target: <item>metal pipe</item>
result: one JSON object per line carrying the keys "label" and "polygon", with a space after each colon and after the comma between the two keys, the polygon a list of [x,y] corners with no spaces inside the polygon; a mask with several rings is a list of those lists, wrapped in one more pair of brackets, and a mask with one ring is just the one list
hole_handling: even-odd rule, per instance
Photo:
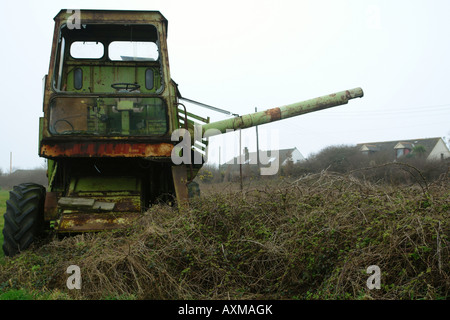
{"label": "metal pipe", "polygon": [[343,91],[296,103],[249,114],[233,118],[201,125],[201,129],[202,137],[208,137],[224,133],[228,130],[233,130],[242,129],[277,121],[296,116],[329,108],[345,104],[347,104],[349,100],[363,97],[363,90],[359,88]]}

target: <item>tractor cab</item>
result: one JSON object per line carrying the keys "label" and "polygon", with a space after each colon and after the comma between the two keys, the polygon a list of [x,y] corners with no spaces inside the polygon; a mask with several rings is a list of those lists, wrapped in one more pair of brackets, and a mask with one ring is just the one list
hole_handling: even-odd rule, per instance
{"label": "tractor cab", "polygon": [[66,12],[62,11],[55,19],[57,23],[52,59],[52,67],[49,73],[48,86],[49,95],[48,106],[44,111],[48,116],[47,137],[75,136],[126,137],[132,136],[161,137],[168,133],[170,125],[168,108],[175,102],[166,88],[170,86],[169,70],[164,58],[165,30],[167,23],[159,12],[150,12],[146,23],[139,22],[137,15],[133,21],[121,22],[117,13],[107,12],[101,13],[81,11],[79,16],[80,22],[77,27],[64,21],[70,18]]}

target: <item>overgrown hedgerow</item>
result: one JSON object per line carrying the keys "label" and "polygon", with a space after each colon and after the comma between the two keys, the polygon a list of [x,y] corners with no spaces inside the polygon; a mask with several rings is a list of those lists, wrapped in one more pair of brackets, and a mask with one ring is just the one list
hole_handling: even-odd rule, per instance
{"label": "overgrown hedgerow", "polygon": [[[450,210],[448,180],[429,186],[426,193],[421,187],[410,186],[401,188],[372,184],[347,176],[325,172],[304,177],[293,182],[277,184],[273,181],[246,188],[243,193],[221,186],[221,193],[205,190],[203,196],[192,201],[189,208],[181,211],[163,204],[152,207],[132,228],[122,231],[87,234],[52,240],[38,248],[23,253],[0,266],[0,293],[22,290],[35,293],[34,298],[53,299],[320,299],[444,299],[449,297],[450,282],[449,257],[449,214]],[[83,282],[81,290],[70,290],[65,286],[68,275],[65,271],[69,265],[79,265]],[[368,289],[366,282],[369,276],[366,271],[372,264],[381,268],[381,289]]]}

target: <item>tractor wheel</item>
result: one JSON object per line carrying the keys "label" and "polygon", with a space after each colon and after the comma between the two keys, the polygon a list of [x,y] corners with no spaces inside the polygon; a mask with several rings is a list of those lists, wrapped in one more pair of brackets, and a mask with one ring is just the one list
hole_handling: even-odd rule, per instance
{"label": "tractor wheel", "polygon": [[4,236],[3,249],[5,256],[13,256],[30,247],[31,244],[40,236],[43,231],[44,225],[44,203],[46,191],[44,186],[32,183],[25,183],[14,187],[10,194],[10,198],[6,202],[6,212],[4,215],[4,225],[3,234]]}

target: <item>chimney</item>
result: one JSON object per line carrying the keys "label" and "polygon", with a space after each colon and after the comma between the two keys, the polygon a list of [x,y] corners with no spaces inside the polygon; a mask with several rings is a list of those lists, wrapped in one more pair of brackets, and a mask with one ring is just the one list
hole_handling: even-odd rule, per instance
{"label": "chimney", "polygon": [[249,163],[249,154],[248,149],[246,146],[244,149],[244,154],[245,160],[244,158],[244,163]]}

